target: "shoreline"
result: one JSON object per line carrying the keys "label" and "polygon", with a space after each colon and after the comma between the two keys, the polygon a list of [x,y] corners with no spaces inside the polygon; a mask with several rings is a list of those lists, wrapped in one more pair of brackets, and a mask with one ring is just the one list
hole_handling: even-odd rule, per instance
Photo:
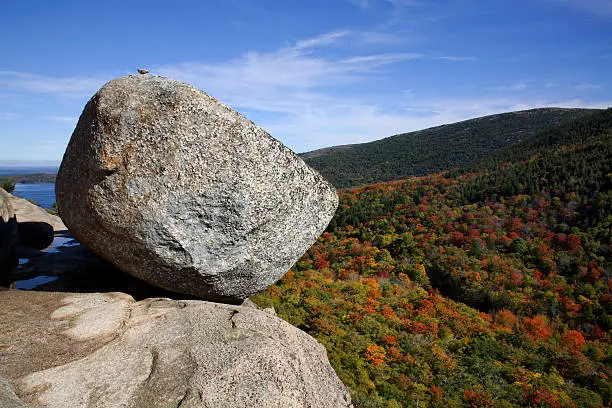
{"label": "shoreline", "polygon": [[0,180],[9,179],[15,183],[31,184],[40,183],[55,183],[56,177],[56,173],[30,173],[28,174],[4,174],[0,175]]}

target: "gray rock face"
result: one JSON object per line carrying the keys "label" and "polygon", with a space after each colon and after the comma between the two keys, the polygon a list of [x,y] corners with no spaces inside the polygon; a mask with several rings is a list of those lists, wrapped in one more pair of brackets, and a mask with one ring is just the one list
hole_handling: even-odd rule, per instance
{"label": "gray rock face", "polygon": [[230,408],[254,407],[313,408],[351,408],[350,397],[328,362],[324,347],[308,335],[278,318],[252,307],[233,306],[199,301],[176,301],[160,298],[137,302],[123,293],[88,294],[6,291],[0,293],[0,310],[4,311],[0,324],[0,401],[11,407],[96,408],[108,407],[161,408],[175,407]]}
{"label": "gray rock face", "polygon": [[328,224],[337,206],[337,196],[333,187],[292,152],[244,117],[201,91],[181,82],[149,75],[121,77],[106,84],[87,104],[70,141],[57,177],[56,190],[59,212],[66,225],[81,242],[125,271],[163,288],[212,300],[236,301],[262,290],[280,278],[316,239]]}
{"label": "gray rock face", "polygon": [[11,195],[0,187],[0,285],[8,283],[7,277],[9,273],[17,263],[15,248],[19,240],[18,229],[14,209],[11,203]]}

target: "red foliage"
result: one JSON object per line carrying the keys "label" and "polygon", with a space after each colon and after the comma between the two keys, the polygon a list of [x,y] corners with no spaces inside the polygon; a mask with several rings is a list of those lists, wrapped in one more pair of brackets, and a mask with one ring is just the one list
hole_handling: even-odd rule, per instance
{"label": "red foliage", "polygon": [[579,237],[575,235],[571,235],[567,237],[566,246],[568,250],[575,250],[581,247],[581,243]]}
{"label": "red foliage", "polygon": [[581,305],[573,301],[572,299],[564,297],[561,301],[561,303],[564,309],[568,315],[574,315],[580,312],[581,308]]}
{"label": "red foliage", "polygon": [[439,387],[432,383],[430,393],[433,401],[441,401],[443,397],[443,390]]}
{"label": "red foliage", "polygon": [[569,348],[573,352],[581,352],[582,348],[586,341],[585,340],[581,333],[575,330],[567,330],[563,335],[561,339],[564,345]]}
{"label": "red foliage", "polygon": [[484,392],[477,392],[473,390],[464,390],[463,401],[471,408],[478,408],[491,407],[493,406],[493,402],[491,397],[488,393]]}
{"label": "red foliage", "polygon": [[530,406],[542,406],[555,408],[561,406],[556,396],[549,390],[542,387],[538,387],[535,389],[530,389],[528,393],[527,399]]}
{"label": "red foliage", "polygon": [[546,340],[552,335],[552,330],[546,319],[543,315],[536,315],[535,317],[531,318],[526,317],[521,320],[522,327],[525,333],[530,337],[535,340]]}
{"label": "red foliage", "polygon": [[522,285],[524,279],[523,275],[519,272],[517,271],[515,271],[511,273],[511,281],[513,285],[518,286]]}
{"label": "red foliage", "polygon": [[605,341],[605,340],[607,336],[607,332],[601,329],[597,323],[595,323],[591,331],[590,338],[591,338],[595,340]]}
{"label": "red foliage", "polygon": [[321,257],[322,258],[318,258],[315,260],[315,264],[317,268],[317,269],[321,270],[330,267],[330,263],[325,259]]}
{"label": "red foliage", "polygon": [[453,231],[450,235],[450,237],[449,241],[454,245],[460,247],[464,244],[465,244],[466,240],[464,236],[461,232],[457,231]]}

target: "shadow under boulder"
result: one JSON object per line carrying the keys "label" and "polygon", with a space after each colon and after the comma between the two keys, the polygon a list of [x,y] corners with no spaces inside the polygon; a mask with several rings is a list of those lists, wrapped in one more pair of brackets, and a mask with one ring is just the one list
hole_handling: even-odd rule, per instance
{"label": "shadow under boulder", "polygon": [[93,253],[66,231],[55,232],[53,243],[42,250],[24,246],[18,247],[17,254],[20,260],[20,265],[9,274],[8,281],[3,284],[13,289],[58,292],[75,292],[80,293],[103,292],[122,292],[130,295],[137,300],[153,297],[160,297],[190,299],[198,299],[192,296],[181,295],[155,286],[123,272],[101,257]]}
{"label": "shadow under boulder", "polygon": [[54,230],[52,226],[45,222],[37,222],[18,222],[18,227],[20,242],[22,246],[42,250],[48,248],[52,243],[54,239]]}

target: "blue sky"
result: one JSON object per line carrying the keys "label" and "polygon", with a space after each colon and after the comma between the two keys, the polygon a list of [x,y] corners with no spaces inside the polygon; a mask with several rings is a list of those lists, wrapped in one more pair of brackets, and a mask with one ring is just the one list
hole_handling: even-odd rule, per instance
{"label": "blue sky", "polygon": [[103,84],[113,78],[135,72],[140,67],[193,84],[236,109],[297,152],[333,145],[370,141],[395,134],[494,113],[545,106],[584,107],[612,107],[610,70],[612,65],[612,0],[297,0],[113,1],[31,1],[2,1],[0,25],[0,162],[17,161],[60,160],[84,104]]}

